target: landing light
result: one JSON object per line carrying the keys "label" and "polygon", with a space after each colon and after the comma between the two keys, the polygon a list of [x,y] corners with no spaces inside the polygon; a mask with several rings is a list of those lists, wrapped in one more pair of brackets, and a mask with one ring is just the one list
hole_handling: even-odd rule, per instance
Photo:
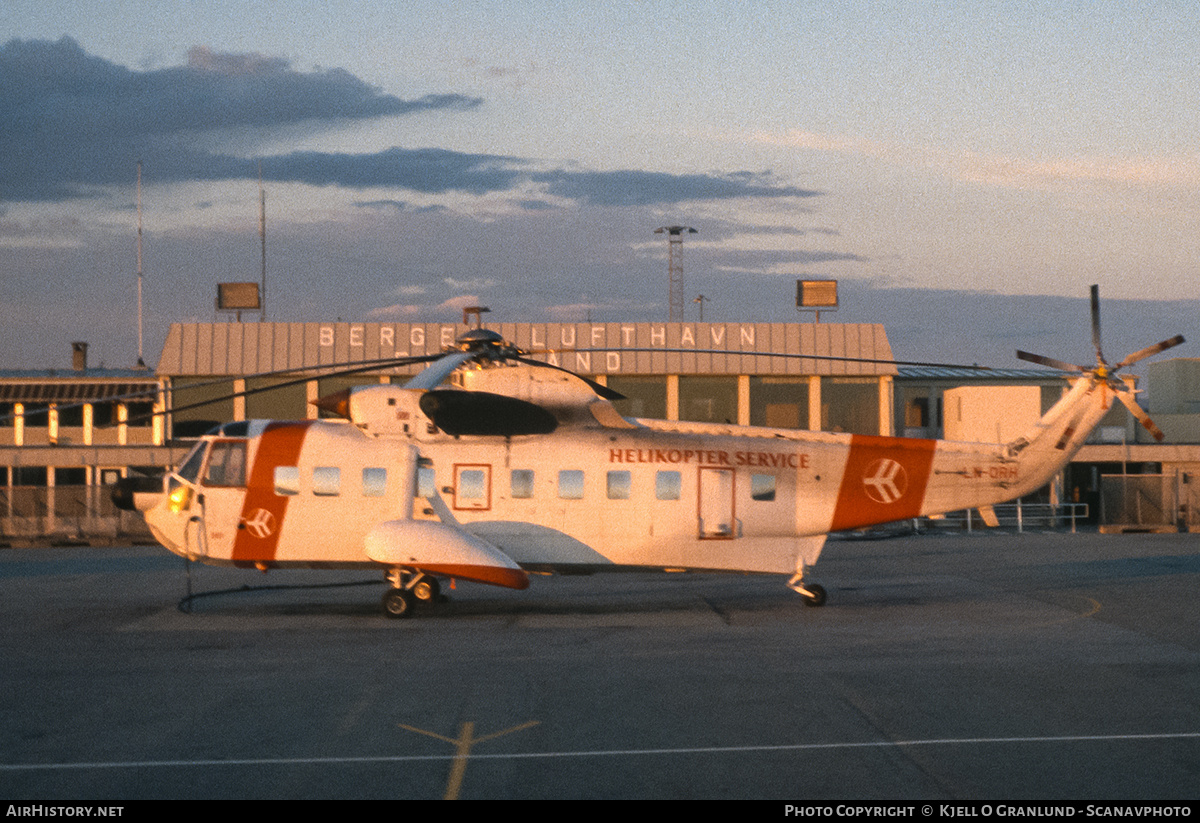
{"label": "landing light", "polygon": [[191,503],[192,491],[190,487],[173,478],[169,481],[168,502],[168,508],[170,512],[177,513],[188,510]]}

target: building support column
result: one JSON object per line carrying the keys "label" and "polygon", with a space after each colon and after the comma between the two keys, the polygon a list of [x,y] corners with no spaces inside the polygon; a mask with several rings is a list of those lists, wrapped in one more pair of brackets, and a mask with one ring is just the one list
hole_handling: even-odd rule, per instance
{"label": "building support column", "polygon": [[879,431],[882,436],[895,436],[894,415],[894,385],[892,376],[884,375],[879,378]]}
{"label": "building support column", "polygon": [[233,391],[236,395],[233,399],[233,419],[236,421],[244,421],[246,418],[246,404],[244,392],[246,391],[246,382],[244,378],[240,378],[233,381]]}
{"label": "building support column", "polygon": [[808,378],[808,431],[820,431],[822,426],[821,401],[821,376],[813,375]]}

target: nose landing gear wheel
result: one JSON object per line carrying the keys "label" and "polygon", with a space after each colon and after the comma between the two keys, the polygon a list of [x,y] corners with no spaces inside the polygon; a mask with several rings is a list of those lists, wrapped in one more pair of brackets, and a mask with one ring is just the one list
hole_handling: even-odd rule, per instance
{"label": "nose landing gear wheel", "polygon": [[819,607],[824,605],[826,601],[826,591],[820,584],[809,584],[804,586],[808,594],[802,593],[805,605],[809,607]]}
{"label": "nose landing gear wheel", "polygon": [[399,589],[392,589],[385,593],[382,599],[382,604],[386,615],[391,618],[406,618],[411,616],[414,606],[414,598],[407,590]]}

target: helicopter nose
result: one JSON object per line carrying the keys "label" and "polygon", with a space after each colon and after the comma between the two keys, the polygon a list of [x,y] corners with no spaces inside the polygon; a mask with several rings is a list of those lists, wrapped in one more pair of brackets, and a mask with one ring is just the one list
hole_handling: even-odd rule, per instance
{"label": "helicopter nose", "polygon": [[140,510],[145,511],[152,507],[158,498],[163,492],[164,478],[160,476],[134,475],[120,478],[112,488],[111,497],[115,505],[120,509],[128,511]]}

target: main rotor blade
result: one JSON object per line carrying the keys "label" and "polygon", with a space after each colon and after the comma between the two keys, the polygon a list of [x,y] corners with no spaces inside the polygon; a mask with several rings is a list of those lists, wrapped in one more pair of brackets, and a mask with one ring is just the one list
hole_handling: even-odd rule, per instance
{"label": "main rotor blade", "polygon": [[[311,373],[303,377],[283,382],[227,394],[147,414],[138,415],[130,418],[129,422],[148,420],[158,416],[172,414],[251,395],[304,384],[315,378]],[[343,376],[392,367],[400,367],[442,358],[443,354],[436,354],[375,361],[371,361],[366,365],[358,364],[354,367],[321,374],[322,378]],[[319,366],[311,371],[321,371]],[[116,424],[106,424],[102,429]],[[174,392],[174,386],[167,391]],[[289,372],[293,373],[297,370],[286,370]]]}
{"label": "main rotor blade", "polygon": [[1133,364],[1145,358],[1181,344],[1186,341],[1182,335],[1178,335],[1168,339],[1129,355],[1122,360],[1117,366],[1113,367],[1114,371]]}
{"label": "main rotor blade", "polygon": [[1087,370],[1083,367],[1053,358],[1023,351],[1017,349],[1016,356],[1020,359],[1064,371],[1081,373]]}
{"label": "main rotor blade", "polygon": [[1146,413],[1136,402],[1134,398],[1127,391],[1117,390],[1115,393],[1121,401],[1148,432],[1158,441],[1162,441],[1166,435],[1157,427]]}
{"label": "main rotor blade", "polygon": [[534,366],[555,369],[576,377],[582,380],[599,396],[610,401],[626,399],[626,396],[577,373],[563,367],[535,360],[526,357],[518,356],[513,359]]}
{"label": "main rotor blade", "polygon": [[1099,307],[1099,288],[1097,284],[1092,284],[1090,291],[1091,315],[1093,342],[1096,354],[1097,362],[1100,365],[1107,365],[1102,353],[1101,344],[1100,312]]}
{"label": "main rotor blade", "polygon": [[876,364],[884,365],[966,369],[982,371],[992,371],[991,367],[975,364],[971,365],[922,361],[909,361],[889,359],[789,353],[766,352],[717,349],[630,347],[610,347],[608,348],[566,348],[540,349],[526,352],[527,355],[533,355],[565,353],[605,353],[610,352],[627,353],[698,354],[776,358]]}
{"label": "main rotor blade", "polygon": [[458,368],[479,354],[474,351],[455,351],[444,354],[438,355],[435,362],[406,383],[405,388],[429,390],[438,386]]}

